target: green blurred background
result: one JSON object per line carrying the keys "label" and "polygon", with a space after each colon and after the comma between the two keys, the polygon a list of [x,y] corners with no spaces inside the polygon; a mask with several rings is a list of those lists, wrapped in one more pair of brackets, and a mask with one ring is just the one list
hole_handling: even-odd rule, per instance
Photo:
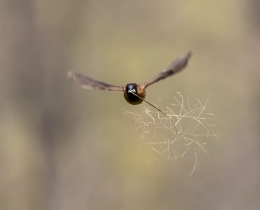
{"label": "green blurred background", "polygon": [[[206,209],[260,209],[260,108],[259,78],[260,52],[260,3],[256,0],[243,1],[239,0],[173,0],[155,1],[83,0],[29,1],[1,0],[0,5],[0,63],[1,67],[0,110],[0,209],[38,210],[97,209]],[[67,70],[77,71],[112,84],[124,85],[130,82],[141,83],[155,75],[176,58],[190,50],[194,51],[188,67],[181,73],[148,88],[147,100],[155,103],[161,98],[161,106],[167,106],[173,102],[173,97],[178,91],[193,101],[197,98],[204,102],[211,91],[211,112],[215,113],[215,117],[228,123],[219,127],[216,132],[222,136],[219,141],[213,140],[208,143],[207,148],[210,155],[199,158],[199,165],[192,177],[188,177],[193,166],[192,162],[180,160],[147,164],[153,155],[139,133],[133,131],[131,119],[123,113],[132,108],[124,101],[122,92],[91,91],[83,90],[70,82],[66,77]]]}

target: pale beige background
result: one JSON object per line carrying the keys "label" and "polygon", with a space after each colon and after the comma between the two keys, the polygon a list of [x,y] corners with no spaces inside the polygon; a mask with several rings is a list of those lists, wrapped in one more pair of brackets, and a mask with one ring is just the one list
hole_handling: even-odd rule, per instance
{"label": "pale beige background", "polygon": [[[260,76],[260,27],[259,4],[257,0],[244,1],[240,0],[167,0],[161,1],[149,0],[102,0],[98,1],[62,0],[51,1],[41,0],[29,1],[1,0],[0,5],[0,64],[1,70],[0,113],[0,209],[7,210],[17,209],[21,210],[118,209],[198,209],[202,210],[227,209],[243,210],[260,208],[260,114],[259,110],[260,104],[259,80]],[[174,93],[178,91],[188,98],[205,100],[211,90],[211,110],[218,119],[224,120],[227,124],[219,128],[218,133],[223,136],[219,141],[213,140],[206,145],[211,156],[203,156],[197,169],[192,177],[188,176],[193,165],[181,160],[168,163],[146,164],[152,154],[138,132],[133,132],[131,120],[123,114],[130,106],[124,101],[122,93],[82,90],[68,81],[66,75],[68,70],[78,71],[113,84],[124,85],[129,82],[143,82],[162,70],[173,59],[187,52],[191,49],[194,54],[187,69],[181,73],[149,88],[147,99],[152,102],[157,102],[160,97],[165,105],[171,104]]]}

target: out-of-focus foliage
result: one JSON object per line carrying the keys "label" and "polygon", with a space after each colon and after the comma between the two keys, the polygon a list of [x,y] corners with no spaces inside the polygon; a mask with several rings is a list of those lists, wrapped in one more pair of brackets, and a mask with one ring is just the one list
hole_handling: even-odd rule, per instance
{"label": "out-of-focus foliage", "polygon": [[[1,67],[0,112],[0,209],[38,210],[53,209],[57,210],[76,209],[233,209],[239,210],[260,208],[260,174],[259,111],[260,101],[259,92],[260,14],[258,1],[190,0],[140,1],[135,0],[85,1],[76,0],[60,1],[29,1],[1,0],[0,5],[0,63]],[[227,125],[219,127],[216,132],[222,136],[219,141],[213,140],[207,143],[208,155],[199,158],[196,171],[189,177],[194,162],[181,159],[169,162],[145,163],[154,155],[138,132],[133,132],[131,121],[123,113],[130,109],[121,92],[89,91],[80,89],[66,78],[67,71],[74,70],[115,85],[124,85],[130,82],[141,83],[155,75],[177,57],[189,51],[193,50],[193,56],[188,66],[184,71],[148,88],[147,93],[147,100],[156,103],[161,99],[160,106],[166,107],[173,103],[176,92],[180,92],[192,102],[199,98],[204,102],[211,91],[211,102],[210,107],[216,118],[225,121]]]}

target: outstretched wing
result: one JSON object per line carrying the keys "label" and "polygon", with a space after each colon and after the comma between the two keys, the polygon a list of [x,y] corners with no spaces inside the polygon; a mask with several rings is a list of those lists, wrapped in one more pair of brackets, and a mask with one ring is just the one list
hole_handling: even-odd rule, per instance
{"label": "outstretched wing", "polygon": [[146,88],[147,87],[152,84],[168,77],[178,72],[184,68],[187,65],[188,61],[192,54],[192,52],[188,52],[185,56],[178,58],[172,62],[169,66],[160,73],[148,81],[143,84]]}
{"label": "outstretched wing", "polygon": [[116,86],[112,85],[99,81],[96,80],[86,76],[79,73],[73,72],[74,71],[69,71],[67,74],[68,78],[73,82],[80,85],[82,89],[96,89],[101,90],[118,91],[123,91],[124,89],[124,87],[120,86]]}

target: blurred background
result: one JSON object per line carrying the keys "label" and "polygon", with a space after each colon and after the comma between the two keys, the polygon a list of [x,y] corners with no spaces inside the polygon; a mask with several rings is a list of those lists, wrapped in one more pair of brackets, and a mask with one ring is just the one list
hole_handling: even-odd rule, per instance
{"label": "blurred background", "polygon": [[[259,65],[260,41],[260,3],[256,0],[243,1],[239,0],[167,0],[161,1],[77,0],[55,1],[43,0],[29,1],[1,0],[0,5],[0,63],[1,67],[0,112],[0,209],[38,210],[97,209],[232,209],[240,210],[260,208],[260,133],[259,129],[260,119]],[[216,118],[227,122],[216,129],[216,133],[222,136],[217,140],[211,139],[206,146],[209,156],[200,156],[198,167],[190,178],[189,174],[194,163],[187,158],[168,162],[166,161],[147,163],[154,155],[139,132],[134,132],[132,120],[123,113],[132,109],[125,101],[121,92],[92,91],[84,90],[73,84],[66,77],[67,71],[74,70],[111,84],[122,85],[132,82],[141,83],[151,78],[168,65],[174,59],[185,54],[188,50],[193,50],[193,57],[184,71],[150,87],[147,92],[147,100],[156,103],[161,99],[160,107],[170,106],[177,91],[194,102],[197,98],[205,102],[211,91],[210,111],[214,113]]]}

